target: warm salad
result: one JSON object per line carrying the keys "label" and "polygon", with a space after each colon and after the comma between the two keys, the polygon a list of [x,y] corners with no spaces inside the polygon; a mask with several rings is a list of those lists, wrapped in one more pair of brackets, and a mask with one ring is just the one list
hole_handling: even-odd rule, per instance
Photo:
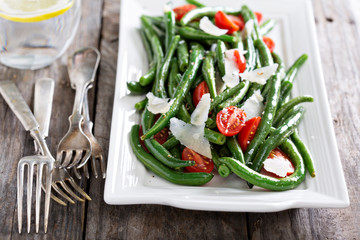
{"label": "warm salad", "polygon": [[305,112],[304,108],[300,103],[313,101],[312,96],[299,96],[291,99],[290,94],[296,74],[307,59],[307,54],[301,56],[286,70],[281,58],[275,51],[275,42],[266,35],[275,27],[275,21],[271,20],[263,21],[262,13],[254,12],[246,6],[236,9],[224,7],[208,7],[196,1],[188,1],[189,4],[173,8],[164,6],[164,16],[141,16],[141,27],[140,32],[149,60],[149,69],[138,81],[126,83],[132,94],[146,94],[146,98],[135,104],[135,108],[141,112],[141,124],[132,126],[130,139],[132,148],[136,156],[146,167],[157,175],[173,183],[187,185],[203,185],[210,181],[216,173],[225,178],[232,173],[247,181],[250,188],[254,185],[271,190],[288,190],[297,186],[305,179],[305,167],[314,178],[315,172],[310,153],[300,138],[296,130]]}

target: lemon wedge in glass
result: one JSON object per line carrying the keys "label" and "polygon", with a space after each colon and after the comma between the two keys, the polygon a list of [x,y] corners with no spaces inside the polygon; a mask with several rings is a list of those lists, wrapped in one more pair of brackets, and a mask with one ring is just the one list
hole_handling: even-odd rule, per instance
{"label": "lemon wedge in glass", "polygon": [[57,16],[62,14],[68,10],[73,6],[74,0],[0,0],[0,17],[13,21],[18,22],[37,22],[49,19]]}

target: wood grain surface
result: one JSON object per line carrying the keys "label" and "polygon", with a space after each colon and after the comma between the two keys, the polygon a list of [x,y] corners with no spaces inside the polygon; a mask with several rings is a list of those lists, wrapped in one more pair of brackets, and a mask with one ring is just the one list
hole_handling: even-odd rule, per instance
{"label": "wood grain surface", "polygon": [[[350,198],[350,207],[343,209],[296,209],[273,213],[236,213],[197,211],[184,210],[166,206],[152,205],[109,206],[103,200],[104,180],[82,180],[81,184],[89,193],[93,200],[82,204],[80,203],[64,207],[52,202],[51,208],[48,234],[44,234],[41,226],[41,233],[35,235],[33,227],[31,233],[19,235],[17,231],[16,178],[17,161],[23,156],[33,154],[33,142],[1,97],[0,99],[0,239],[180,239],[360,239],[360,163],[360,47],[360,22],[356,16],[360,11],[351,5],[352,0],[313,0],[317,33],[327,92],[335,131]],[[92,0],[83,2],[83,9],[80,27],[73,43],[64,56],[49,67],[35,71],[21,71],[0,66],[0,80],[10,79],[16,83],[28,104],[32,107],[34,83],[36,79],[46,76],[56,79],[56,88],[48,142],[52,152],[56,152],[56,147],[68,126],[67,117],[71,114],[74,91],[70,89],[66,66],[66,57],[81,46],[94,46],[100,49],[102,56],[96,85],[90,92],[90,109],[92,118],[95,124],[93,132],[106,151],[108,150],[117,61],[120,0]]]}

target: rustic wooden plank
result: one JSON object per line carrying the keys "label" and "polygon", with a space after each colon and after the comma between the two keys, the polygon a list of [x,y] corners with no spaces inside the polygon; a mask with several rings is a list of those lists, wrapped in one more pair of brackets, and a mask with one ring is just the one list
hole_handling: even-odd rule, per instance
{"label": "rustic wooden plank", "polygon": [[337,0],[329,1],[313,1],[314,9],[316,14],[317,32],[326,86],[338,145],[350,198],[350,207],[345,209],[301,209],[265,214],[249,214],[249,233],[252,239],[360,239],[359,225],[360,221],[358,214],[360,212],[359,179],[360,166],[358,160],[360,156],[359,149],[359,142],[360,89],[359,85],[360,53],[359,48],[355,48],[360,39],[354,19],[354,9],[349,8],[349,1],[341,1]]}
{"label": "rustic wooden plank", "polygon": [[[48,232],[52,234],[43,234],[43,222],[41,218],[41,234],[34,234],[34,215],[32,221],[32,233],[19,235],[17,230],[16,191],[16,177],[17,161],[23,156],[33,154],[33,143],[30,136],[24,130],[20,123],[11,112],[1,97],[0,102],[1,129],[0,164],[2,175],[0,182],[0,189],[2,193],[0,197],[0,239],[47,239],[54,235],[58,239],[81,239],[83,235],[82,230],[82,226],[83,222],[82,217],[85,213],[85,204],[78,203],[75,205],[63,207],[53,202],[51,208]],[[82,13],[82,17],[78,32],[71,46],[62,58],[57,61],[49,67],[35,71],[26,71],[10,69],[0,65],[1,79],[12,79],[16,83],[28,104],[33,105],[33,88],[35,80],[44,76],[54,78],[56,81],[53,110],[48,141],[50,149],[55,156],[57,144],[65,133],[68,127],[68,117],[71,113],[74,96],[74,92],[70,87],[66,68],[67,56],[77,49],[84,46],[93,46],[97,47],[100,36],[101,19],[102,9],[102,0],[94,1],[83,1]],[[90,103],[94,103],[94,90],[90,94]],[[82,181],[81,185],[86,187],[86,181]],[[92,104],[90,108],[92,112]],[[25,221],[23,226],[26,226]]]}

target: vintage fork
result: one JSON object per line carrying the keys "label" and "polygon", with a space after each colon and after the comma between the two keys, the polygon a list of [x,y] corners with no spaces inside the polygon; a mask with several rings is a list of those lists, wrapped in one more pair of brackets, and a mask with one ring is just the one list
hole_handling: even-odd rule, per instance
{"label": "vintage fork", "polygon": [[[83,114],[84,120],[82,124],[83,131],[90,141],[92,149],[92,152],[90,160],[91,160],[91,165],[92,173],[94,174],[95,178],[98,178],[98,172],[96,166],[97,161],[98,159],[100,169],[101,171],[102,178],[105,179],[106,175],[105,168],[105,163],[104,152],[101,146],[95,137],[92,132],[93,124],[93,123],[90,118],[88,102],[87,91],[84,97],[83,108]],[[88,164],[85,164],[83,169],[86,177],[89,178],[89,175],[87,167]],[[74,168],[74,172],[77,177],[77,178],[81,179],[81,175],[79,174],[78,170]],[[91,86],[87,89],[87,90],[91,88]]]}
{"label": "vintage fork", "polygon": [[[84,133],[81,127],[82,120],[83,118],[81,113],[84,96],[87,88],[94,80],[96,71],[93,69],[97,69],[100,59],[100,54],[98,50],[92,47],[88,47],[77,51],[68,59],[68,70],[72,88],[76,88],[76,93],[72,115],[69,117],[70,127],[68,131],[59,144],[57,152],[57,161],[61,162],[61,167],[71,168],[75,166],[79,168],[83,167],[91,156],[91,151],[92,151],[90,142],[88,138]],[[65,155],[63,160],[64,153]]]}
{"label": "vintage fork", "polygon": [[[34,114],[39,124],[40,132],[42,132],[45,139],[48,135],[49,125],[50,121],[54,86],[54,80],[49,78],[43,78],[36,81],[35,85],[34,104]],[[52,188],[57,192],[64,198],[71,203],[76,203],[68,196],[70,195],[76,200],[84,202],[84,200],[76,195],[66,183],[67,182],[71,183],[72,188],[76,190],[86,199],[91,200],[89,196],[79,187],[65,169],[61,169],[55,166],[53,170],[52,184]],[[63,201],[51,193],[51,198],[55,201],[64,206],[68,205]],[[41,149],[37,145],[35,141],[35,148],[39,155]],[[67,193],[65,193],[60,189],[65,189]],[[43,187],[47,184],[43,182]]]}
{"label": "vintage fork", "polygon": [[39,130],[39,126],[34,116],[15,84],[12,81],[7,80],[3,81],[0,81],[0,92],[10,107],[27,131],[30,131],[30,135],[34,138],[41,150],[43,156],[37,155],[24,157],[18,162],[17,177],[17,194],[18,216],[18,229],[21,234],[22,226],[22,213],[25,167],[27,166],[28,171],[27,178],[27,231],[30,232],[32,193],[34,169],[35,165],[37,166],[35,209],[36,233],[39,231],[40,212],[41,192],[41,184],[43,177],[43,171],[45,170],[46,183],[45,188],[45,198],[44,221],[44,231],[47,232],[49,211],[51,190],[52,172],[55,160],[52,156],[47,146],[42,134]]}

